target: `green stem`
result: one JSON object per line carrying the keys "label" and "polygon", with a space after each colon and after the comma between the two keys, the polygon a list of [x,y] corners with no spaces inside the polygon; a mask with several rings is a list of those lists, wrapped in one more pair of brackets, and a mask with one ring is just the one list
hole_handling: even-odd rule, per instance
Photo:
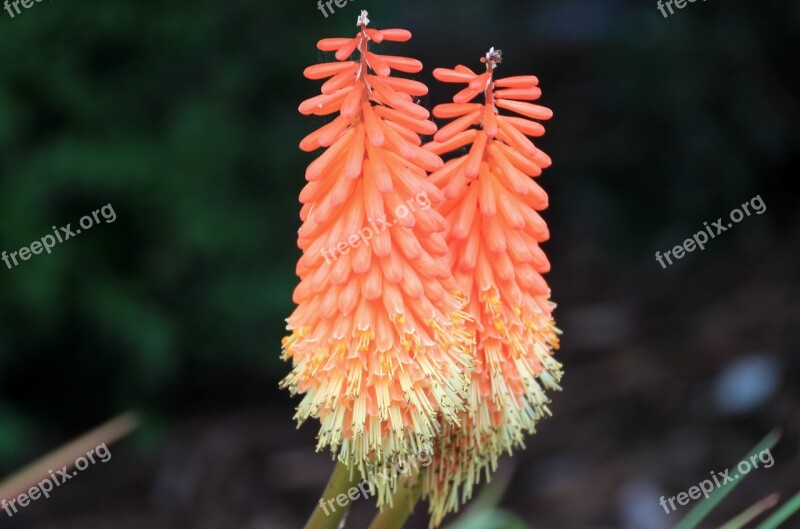
{"label": "green stem", "polygon": [[413,511],[415,505],[419,499],[421,494],[421,487],[419,483],[413,485],[400,487],[394,495],[392,502],[392,507],[385,507],[374,519],[368,529],[401,529]]}
{"label": "green stem", "polygon": [[349,468],[338,460],[336,466],[322,495],[304,529],[338,529],[341,522],[349,508],[349,502],[346,508],[338,505],[336,501],[336,497],[341,494],[346,494],[347,490],[357,484],[360,480],[358,473],[353,473],[352,478]]}

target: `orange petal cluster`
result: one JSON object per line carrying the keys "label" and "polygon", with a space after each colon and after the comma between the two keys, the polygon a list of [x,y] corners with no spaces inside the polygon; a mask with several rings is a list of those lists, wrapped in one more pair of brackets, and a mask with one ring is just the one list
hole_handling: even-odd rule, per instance
{"label": "orange petal cluster", "polygon": [[417,73],[423,66],[416,59],[376,54],[369,46],[384,41],[404,42],[412,36],[404,29],[369,29],[364,11],[354,38],[329,38],[318,41],[319,50],[334,53],[337,61],[309,66],[304,73],[308,79],[323,80],[321,94],[304,101],[298,108],[303,115],[336,116],[328,123],[304,138],[299,145],[303,151],[325,150],[306,168],[306,185],[300,194],[302,223],[297,242],[303,253],[295,269],[300,280],[293,297],[297,307],[287,321],[290,335],[283,339],[284,358],[292,360],[293,369],[281,384],[303,397],[295,413],[298,421],[319,418],[318,450],[329,447],[338,459],[359,469],[367,479],[381,472],[383,479],[376,479],[380,504],[387,499],[397,482],[396,463],[424,450],[432,451],[434,439],[444,425],[457,423],[463,410],[474,351],[473,337],[466,331],[467,316],[449,267],[444,217],[432,206],[444,200],[443,192],[427,179],[428,172],[443,168],[441,157],[423,146],[419,134],[432,135],[436,130],[427,111],[413,100],[427,93],[427,86],[417,81],[392,76],[393,72]]}
{"label": "orange petal cluster", "polygon": [[[425,149],[440,155],[466,148],[466,154],[457,153],[429,177],[442,190],[446,199],[438,209],[448,220],[447,242],[451,252],[450,266],[468,301],[467,311],[472,318],[471,331],[476,337],[476,356],[467,405],[459,426],[446,425],[436,448],[437,462],[429,467],[424,477],[424,493],[429,497],[433,526],[446,514],[471,497],[473,486],[495,469],[499,455],[522,445],[525,433],[533,432],[537,422],[550,413],[548,391],[560,389],[561,365],[551,356],[558,343],[549,288],[542,276],[551,267],[539,244],[549,238],[548,228],[538,212],[548,207],[547,193],[532,179],[552,163],[549,157],[527,138],[544,134],[544,128],[538,121],[550,119],[552,110],[531,102],[541,96],[536,76],[524,76],[494,79],[494,69],[500,61],[500,52],[492,49],[482,62],[488,63],[486,72],[478,74],[461,64],[453,69],[435,69],[434,76],[442,82],[466,84],[449,103],[434,107],[434,117],[453,120],[440,129]],[[503,109],[523,116],[499,114]],[[484,103],[471,101],[484,94]]]}

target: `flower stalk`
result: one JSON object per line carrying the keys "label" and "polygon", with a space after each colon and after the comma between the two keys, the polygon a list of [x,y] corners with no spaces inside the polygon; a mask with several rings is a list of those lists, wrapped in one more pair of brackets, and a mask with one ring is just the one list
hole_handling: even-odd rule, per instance
{"label": "flower stalk", "polygon": [[382,510],[374,519],[368,529],[398,529],[402,528],[407,520],[413,512],[414,508],[420,497],[422,491],[419,479],[415,479],[414,483],[409,485],[398,488],[392,499],[391,506],[386,506]]}
{"label": "flower stalk", "polygon": [[340,494],[346,494],[348,490],[359,482],[359,476],[341,462],[337,461],[335,468],[313,513],[304,527],[304,529],[338,529],[343,519],[349,510],[349,502],[345,508],[338,506],[335,510],[329,506],[328,501],[333,500]]}

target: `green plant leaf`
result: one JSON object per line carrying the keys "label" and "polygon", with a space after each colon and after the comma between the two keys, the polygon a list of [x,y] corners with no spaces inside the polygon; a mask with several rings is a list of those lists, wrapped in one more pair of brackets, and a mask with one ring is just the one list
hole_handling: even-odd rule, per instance
{"label": "green plant leaf", "polygon": [[531,529],[526,523],[516,516],[506,511],[499,509],[483,510],[466,517],[461,518],[453,524],[446,529]]}
{"label": "green plant leaf", "polygon": [[780,496],[776,492],[760,500],[756,503],[719,528],[720,529],[740,529],[759,516],[764,512],[772,508],[778,503]]}
{"label": "green plant leaf", "polygon": [[[742,478],[726,484],[713,491],[708,498],[704,500],[693,508],[673,529],[695,529],[703,519],[748,475],[743,475]],[[747,460],[754,455],[771,448],[776,444],[780,437],[780,432],[776,430],[769,434],[748,453],[742,460]]]}
{"label": "green plant leaf", "polygon": [[796,513],[800,508],[800,492],[798,492],[776,512],[755,529],[774,529],[778,527]]}

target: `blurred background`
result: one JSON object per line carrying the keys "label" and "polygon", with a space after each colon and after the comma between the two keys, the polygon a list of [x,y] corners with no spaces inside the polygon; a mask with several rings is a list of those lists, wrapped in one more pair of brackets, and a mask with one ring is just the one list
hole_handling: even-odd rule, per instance
{"label": "blurred background", "polygon": [[[314,2],[176,1],[168,2],[36,3],[13,18],[0,10],[0,251],[12,252],[110,203],[117,216],[11,269],[0,262],[0,479],[125,410],[139,409],[144,419],[136,434],[111,447],[111,462],[92,466],[47,499],[34,502],[11,519],[0,510],[0,526],[16,528],[199,528],[285,529],[301,527],[333,468],[327,453],[314,454],[315,424],[294,429],[293,400],[276,386],[290,368],[278,358],[295,283],[297,199],[311,155],[297,149],[298,141],[326,120],[298,115],[297,105],[320,88],[301,76],[305,66],[332,59],[314,48],[319,38],[353,35],[359,10],[368,9],[374,27],[407,27],[415,36],[408,44],[381,44],[381,53],[416,57],[426,65],[417,78],[432,87],[424,105],[450,100],[454,87],[434,85],[431,69],[461,63],[476,68],[490,45],[504,51],[498,76],[536,74],[554,116],[537,144],[555,160],[539,181],[550,194],[550,282],[564,336],[558,357],[565,365],[564,389],[526,450],[504,463],[510,486],[501,506],[533,528],[662,528],[672,526],[690,507],[667,516],[657,500],[687,490],[713,472],[732,466],[770,430],[782,429],[773,468],[754,471],[708,520],[712,528],[772,492],[787,498],[800,489],[800,213],[797,181],[800,147],[800,70],[797,65],[799,2],[693,2],[664,19],[654,0],[404,1],[353,0],[325,18]],[[653,259],[758,194],[767,211],[750,217],[665,270]],[[367,527],[373,503],[361,500],[351,514],[352,527]],[[425,528],[425,516],[416,516],[409,527]]]}

